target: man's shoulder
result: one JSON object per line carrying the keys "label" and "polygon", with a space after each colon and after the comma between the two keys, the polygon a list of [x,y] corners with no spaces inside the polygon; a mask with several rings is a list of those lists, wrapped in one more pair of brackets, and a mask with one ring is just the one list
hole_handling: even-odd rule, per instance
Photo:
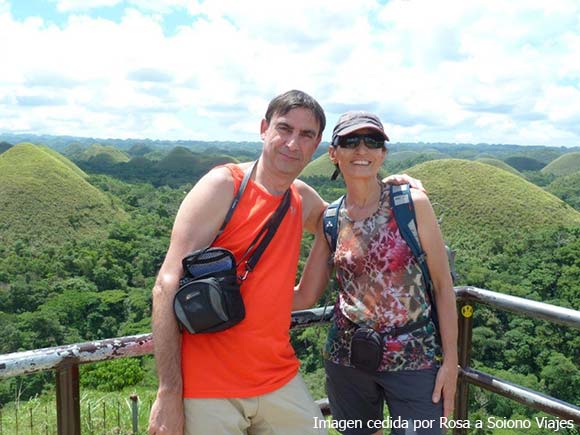
{"label": "man's shoulder", "polygon": [[294,186],[298,192],[302,197],[303,200],[308,199],[315,199],[320,197],[316,190],[309,185],[303,181],[299,179],[295,179],[293,183]]}

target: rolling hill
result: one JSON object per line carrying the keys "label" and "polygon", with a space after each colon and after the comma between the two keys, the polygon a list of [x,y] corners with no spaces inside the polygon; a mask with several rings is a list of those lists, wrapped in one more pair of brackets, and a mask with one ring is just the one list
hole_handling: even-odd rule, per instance
{"label": "rolling hill", "polygon": [[127,162],[130,158],[126,153],[113,146],[104,146],[96,143],[84,149],[73,148],[74,152],[67,154],[72,160],[79,161],[92,161],[111,164],[114,163]]}
{"label": "rolling hill", "polygon": [[126,214],[116,206],[110,198],[86,181],[86,175],[62,156],[54,151],[28,143],[21,143],[0,155],[0,239],[2,243],[24,240],[33,245],[46,242],[58,244],[82,235],[105,233],[107,224],[115,220],[126,218]]}
{"label": "rolling hill", "polygon": [[566,225],[580,225],[580,213],[556,197],[522,178],[490,165],[466,160],[446,159],[426,162],[409,169],[409,174],[422,180],[428,191],[430,198],[439,217],[443,217],[441,226],[444,236],[455,248],[467,250],[497,250],[504,243],[539,227]]}
{"label": "rolling hill", "polygon": [[476,161],[497,167],[504,170],[516,175],[523,176],[520,172],[513,167],[502,161],[494,158],[478,157]]}
{"label": "rolling hill", "polygon": [[[309,177],[323,177],[329,179],[334,172],[335,168],[334,164],[330,160],[328,154],[324,154],[312,161],[304,168],[299,177],[299,178],[303,179]],[[383,177],[387,175],[387,169],[381,168],[379,172],[380,176]]]}
{"label": "rolling hill", "polygon": [[309,163],[303,170],[300,175],[300,178],[304,178],[308,177],[319,176],[327,178],[330,178],[333,173],[335,169],[334,165],[330,160],[328,154],[324,154]]}
{"label": "rolling hill", "polygon": [[580,171],[580,152],[573,152],[571,153],[567,153],[559,157],[544,167],[540,172],[547,174],[552,174],[557,176],[561,176],[570,175],[576,172]]}

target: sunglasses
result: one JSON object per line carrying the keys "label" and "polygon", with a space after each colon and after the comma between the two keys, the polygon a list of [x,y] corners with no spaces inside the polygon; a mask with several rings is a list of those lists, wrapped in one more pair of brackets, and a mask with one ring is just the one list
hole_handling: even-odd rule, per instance
{"label": "sunglasses", "polygon": [[379,149],[385,147],[385,140],[382,136],[378,135],[366,134],[354,134],[336,138],[336,143],[339,147],[347,149],[355,149],[359,144],[362,139],[368,149]]}

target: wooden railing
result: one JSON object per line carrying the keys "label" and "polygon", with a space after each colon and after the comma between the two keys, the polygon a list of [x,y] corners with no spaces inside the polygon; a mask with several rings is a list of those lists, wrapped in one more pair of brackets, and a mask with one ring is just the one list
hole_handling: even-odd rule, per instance
{"label": "wooden railing", "polygon": [[[460,368],[454,420],[464,420],[468,419],[468,396],[470,383],[521,403],[527,406],[573,422],[580,426],[580,408],[576,406],[470,368],[473,315],[475,302],[496,308],[570,327],[580,329],[580,311],[573,310],[511,296],[473,287],[455,287],[459,311],[459,362]],[[0,379],[49,370],[56,370],[56,391],[57,421],[59,435],[80,435],[79,364],[103,361],[113,359],[153,354],[153,340],[151,334],[138,335],[22,352],[0,355]],[[292,312],[291,328],[300,328],[330,322],[333,312],[332,307]],[[318,402],[324,414],[329,414],[328,401],[324,399]],[[466,428],[455,428],[453,434],[462,435],[468,433]]]}

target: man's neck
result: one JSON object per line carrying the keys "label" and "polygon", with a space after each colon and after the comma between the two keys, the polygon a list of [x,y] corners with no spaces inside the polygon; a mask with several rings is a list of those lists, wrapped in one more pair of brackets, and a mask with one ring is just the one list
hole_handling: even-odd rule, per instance
{"label": "man's neck", "polygon": [[263,187],[268,192],[273,195],[282,195],[293,183],[296,177],[290,174],[284,174],[267,167],[262,159],[259,159],[254,176],[254,181]]}

